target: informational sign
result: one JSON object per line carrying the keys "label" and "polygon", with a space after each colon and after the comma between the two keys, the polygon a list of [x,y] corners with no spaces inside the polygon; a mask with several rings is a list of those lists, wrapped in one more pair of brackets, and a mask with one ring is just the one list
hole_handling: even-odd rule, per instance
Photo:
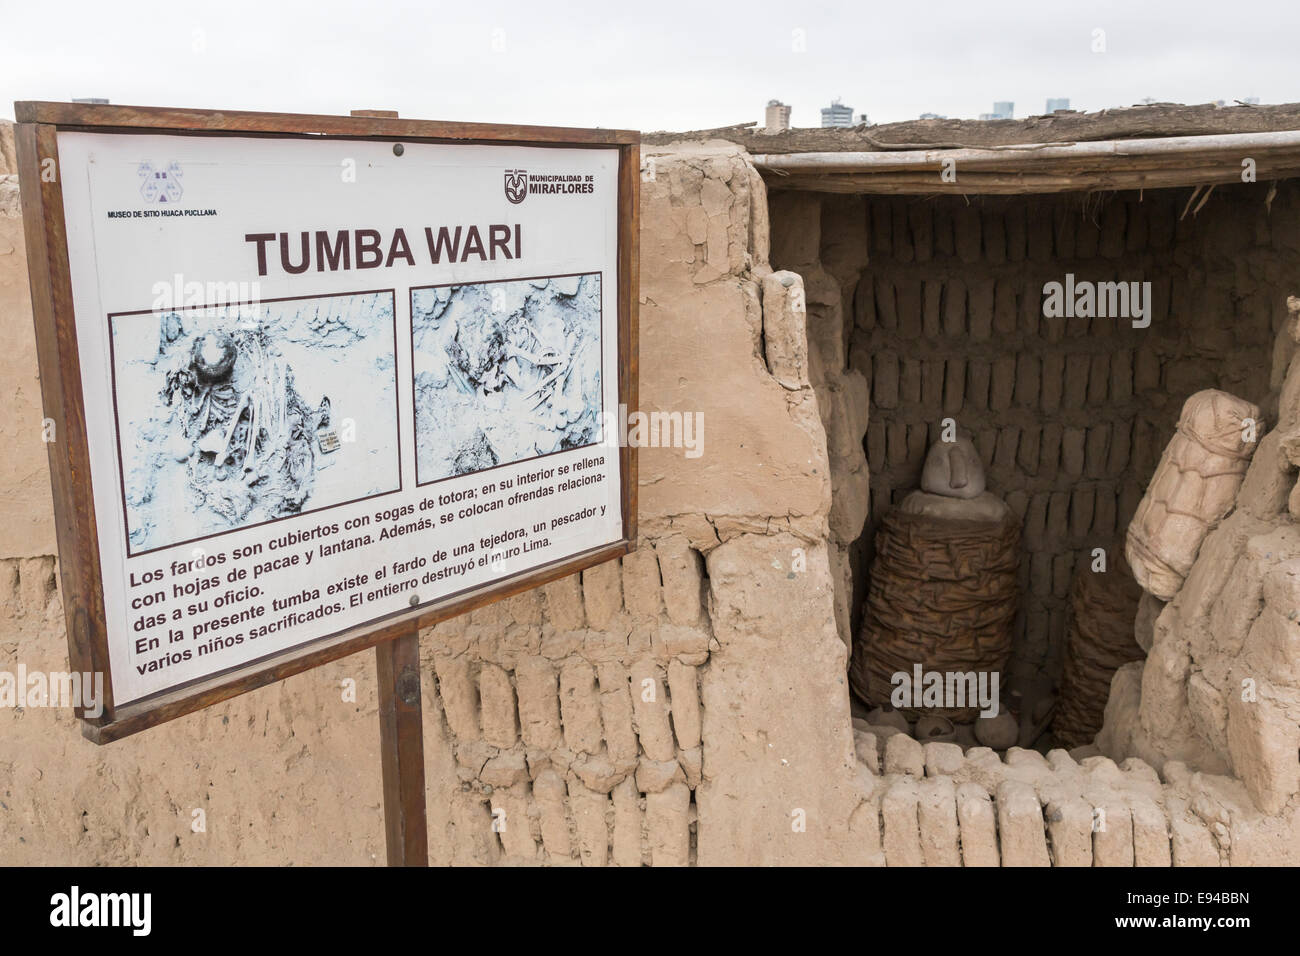
{"label": "informational sign", "polygon": [[[634,459],[623,443],[620,410],[635,398],[633,242],[636,134],[456,127],[391,120],[328,118],[327,135],[308,135],[313,118],[218,114],[20,104],[24,197],[39,190],[45,213],[29,234],[35,288],[48,259],[49,315],[37,309],[42,355],[47,410],[63,401],[73,462],[84,441],[85,471],[72,467],[55,499],[71,528],[59,547],[93,547],[93,559],[65,571],[72,652],[108,670],[112,699],[100,737],[111,738],[368,645],[390,635],[626,552],[635,540]],[[57,183],[38,182],[43,159],[57,161]],[[60,275],[58,242],[66,243],[66,277]]]}

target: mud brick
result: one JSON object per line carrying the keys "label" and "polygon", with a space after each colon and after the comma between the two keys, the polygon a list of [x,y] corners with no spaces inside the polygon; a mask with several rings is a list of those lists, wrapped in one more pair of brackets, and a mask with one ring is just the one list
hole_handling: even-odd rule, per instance
{"label": "mud brick", "polygon": [[1029,498],[1026,492],[1019,490],[1010,492],[1006,496],[1005,501],[1008,507],[1022,525],[1028,508],[1029,502]]}
{"label": "mud brick", "polygon": [[957,206],[953,216],[954,240],[956,254],[962,262],[969,265],[979,262],[981,249],[981,231],[980,212],[975,206]]}
{"label": "mud brick", "polygon": [[1125,233],[1127,221],[1127,208],[1125,203],[1118,201],[1110,201],[1102,212],[1098,252],[1104,258],[1118,258],[1123,255],[1125,248]]}
{"label": "mud brick", "polygon": [[1162,250],[1168,248],[1172,241],[1175,232],[1176,212],[1171,204],[1160,203],[1155,205],[1148,211],[1147,240],[1149,248],[1153,250]]}
{"label": "mud brick", "polygon": [[907,206],[907,218],[913,245],[915,261],[919,263],[928,262],[933,256],[933,213],[931,204],[926,202],[913,202]]}
{"label": "mud brick", "polygon": [[1091,331],[1091,320],[1088,318],[1076,316],[1069,316],[1065,318],[1065,333],[1068,337],[1075,338],[1081,338],[1089,335]]}
{"label": "mud brick", "polygon": [[1035,605],[1026,613],[1025,630],[1025,642],[1031,645],[1046,643],[1050,638],[1050,619],[1045,609],[1040,605]]}
{"label": "mud brick", "polygon": [[1093,834],[1093,866],[1098,867],[1134,867],[1132,818],[1130,808],[1117,797],[1103,807],[1107,826],[1095,828]]}
{"label": "mud brick", "polygon": [[1062,406],[1066,409],[1075,410],[1083,408],[1087,397],[1089,362],[1085,355],[1073,354],[1066,357]]}
{"label": "mud brick", "polygon": [[990,389],[990,407],[995,411],[1003,411],[1010,407],[1012,398],[1015,381],[1016,358],[1012,354],[995,360],[992,369]]}
{"label": "mud brick", "polygon": [[1047,510],[1049,501],[1049,494],[1045,492],[1037,492],[1030,497],[1026,511],[1023,525],[1024,545],[1027,549],[1041,545],[1045,539],[1046,533]]}
{"label": "mud brick", "polygon": [[1182,280],[1172,286],[1170,296],[1170,311],[1173,321],[1156,331],[1163,337],[1169,339],[1176,339],[1180,328],[1191,323],[1193,317],[1196,313],[1194,309],[1203,291],[1200,287],[1194,289],[1192,281]]}
{"label": "mud brick", "polygon": [[1039,401],[1040,381],[1039,358],[1030,352],[1022,352],[1017,357],[1015,387],[1014,391],[1016,404],[1025,407],[1033,408],[1037,406]]}
{"label": "mud brick", "polygon": [[1075,537],[1084,537],[1092,530],[1095,500],[1095,490],[1093,486],[1075,486],[1071,493],[1070,520],[1070,534]]}
{"label": "mud brick", "polygon": [[1040,442],[1041,426],[1027,426],[1021,430],[1020,440],[1017,455],[1017,460],[1022,471],[1030,475],[1036,475],[1038,471],[1040,450]]}
{"label": "mud brick", "polygon": [[1053,558],[1052,581],[1052,595],[1058,598],[1067,598],[1071,584],[1075,562],[1075,555],[1073,551],[1056,554]]}
{"label": "mud brick", "polygon": [[966,366],[966,361],[960,358],[948,358],[945,363],[945,374],[943,404],[943,411],[949,415],[956,415],[963,409]]}
{"label": "mud brick", "polygon": [[1060,408],[1065,371],[1065,356],[1058,352],[1049,352],[1043,355],[1041,365],[1041,387],[1040,397],[1042,411],[1050,413],[1056,412]]}
{"label": "mud brick", "polygon": [[1000,858],[998,846],[995,809],[986,791],[974,782],[961,783],[957,790],[957,800],[960,838],[963,864],[967,867],[998,867]]}
{"label": "mud brick", "polygon": [[965,284],[959,279],[952,279],[947,282],[945,290],[943,309],[945,335],[949,337],[955,337],[964,335],[966,331],[966,312],[967,296]]}
{"label": "mud brick", "polygon": [[1106,467],[1106,473],[1108,477],[1116,477],[1123,473],[1128,466],[1130,458],[1132,422],[1116,422],[1112,424],[1110,444]]}
{"label": "mud brick", "polygon": [[1001,265],[1007,260],[1006,245],[1005,224],[1001,210],[994,208],[986,208],[982,213],[983,242],[984,256],[987,263],[991,265]]}
{"label": "mud brick", "polygon": [[974,443],[982,463],[987,467],[992,462],[998,434],[997,430],[992,428],[983,428],[974,435]]}
{"label": "mud brick", "polygon": [[1015,289],[1011,280],[1004,279],[996,281],[995,290],[994,315],[993,327],[995,332],[1000,336],[1010,336],[1015,333],[1017,325],[1017,307]]}
{"label": "mud brick", "polygon": [[886,203],[882,202],[868,203],[871,210],[870,221],[871,240],[872,252],[884,256],[892,255],[892,217]]}
{"label": "mud brick", "polygon": [[1063,426],[1058,423],[1048,423],[1043,428],[1040,449],[1040,463],[1039,468],[1042,473],[1054,476],[1060,464],[1060,454],[1063,432]]}
{"label": "mud brick", "polygon": [[1122,349],[1114,353],[1111,359],[1110,386],[1110,397],[1113,402],[1120,403],[1129,401],[1133,394],[1133,352]]}
{"label": "mud brick", "polygon": [[1092,356],[1091,369],[1088,373],[1088,405],[1104,405],[1106,398],[1106,386],[1110,385],[1110,356],[1104,352],[1099,352]]}
{"label": "mud brick", "polygon": [[906,464],[909,469],[920,469],[931,443],[928,426],[924,424],[913,424],[907,426],[907,453]]}
{"label": "mud brick", "polygon": [[1165,325],[1170,315],[1172,300],[1172,279],[1168,276],[1161,276],[1152,280],[1151,294],[1152,308],[1152,325],[1157,328]]}
{"label": "mud brick", "polygon": [[1041,551],[1032,554],[1030,561],[1030,576],[1029,589],[1031,593],[1039,597],[1050,597],[1052,592],[1052,570],[1053,556],[1051,552]]}
{"label": "mud brick", "polygon": [[1032,199],[1028,204],[1027,239],[1027,255],[1030,260],[1036,262],[1046,262],[1051,260],[1053,255],[1053,228],[1051,207],[1043,202]]}
{"label": "mud brick", "polygon": [[898,320],[894,285],[887,279],[877,277],[875,284],[875,297],[877,321],[882,328],[888,331],[895,331],[898,327]]}
{"label": "mud brick", "polygon": [[856,286],[853,300],[854,310],[854,323],[856,327],[864,331],[871,331],[876,325],[876,311],[874,285],[874,279],[870,273],[864,273]]}
{"label": "mud brick", "polygon": [[875,402],[878,408],[891,409],[898,407],[899,385],[899,367],[898,356],[892,352],[878,352],[873,359],[873,375],[872,380]]}
{"label": "mud brick", "polygon": [[1100,229],[1089,216],[1083,216],[1077,221],[1075,257],[1079,259],[1091,259],[1097,256],[1100,237]]}
{"label": "mud brick", "polygon": [[938,412],[942,405],[944,376],[943,360],[937,359],[923,361],[922,366],[922,406],[928,411]]}
{"label": "mud brick", "polygon": [[1071,209],[1067,203],[1059,203],[1053,210],[1053,225],[1055,252],[1057,260],[1069,260],[1075,258],[1077,250],[1076,230],[1081,217],[1076,210]]}
{"label": "mud brick", "polygon": [[870,512],[873,516],[879,516],[884,514],[888,510],[891,505],[891,488],[884,486],[872,487],[871,493]]}
{"label": "mud brick", "polygon": [[1086,436],[1085,429],[1078,427],[1065,428],[1062,436],[1061,469],[1066,475],[1072,478],[1078,478],[1082,476],[1085,463],[1085,444]]}
{"label": "mud brick", "polygon": [[927,280],[923,287],[923,325],[925,337],[932,339],[939,339],[942,334],[942,301],[943,283],[938,280]]}
{"label": "mud brick", "polygon": [[886,452],[885,423],[880,418],[873,418],[868,424],[866,447],[869,467],[872,473],[884,467],[887,461]]}
{"label": "mud brick", "polygon": [[1135,474],[1141,479],[1145,480],[1150,476],[1158,456],[1162,450],[1158,445],[1155,431],[1150,423],[1142,419],[1138,419],[1133,422],[1133,441],[1131,457]]}
{"label": "mud brick", "polygon": [[897,200],[891,203],[891,208],[893,243],[893,255],[899,262],[906,263],[912,262],[914,257],[914,251],[908,227],[906,208],[901,200]]}
{"label": "mud brick", "polygon": [[902,279],[897,285],[896,290],[899,331],[909,342],[921,338],[923,326],[921,295],[921,283],[919,279]]}
{"label": "mud brick", "polygon": [[1146,250],[1148,242],[1148,218],[1147,211],[1150,207],[1149,203],[1140,202],[1127,204],[1127,225],[1125,239],[1125,250],[1130,253],[1140,253]]}
{"label": "mud brick", "polygon": [[1159,388],[1161,367],[1159,358],[1151,348],[1142,348],[1137,351],[1136,356],[1134,376],[1134,389],[1138,394]]}
{"label": "mud brick", "polygon": [[904,407],[911,405],[919,405],[921,398],[921,363],[919,359],[906,357],[901,360],[901,374],[899,386],[899,392],[900,400]]}
{"label": "mud brick", "polygon": [[1132,518],[1137,506],[1142,498],[1142,490],[1136,482],[1128,481],[1122,487],[1118,496],[1116,517],[1120,526],[1126,529]]}
{"label": "mud brick", "polygon": [[1056,607],[1048,610],[1048,631],[1049,637],[1048,666],[1042,669],[1042,671],[1060,673],[1060,666],[1055,662],[1059,659],[1060,649],[1063,645],[1066,632],[1066,611],[1064,607]]}
{"label": "mud brick", "polygon": [[1015,202],[1009,205],[1005,213],[1005,236],[1007,261],[1015,263],[1024,261],[1026,254],[1026,242],[1027,232],[1026,209],[1027,204]]}
{"label": "mud brick", "polygon": [[990,279],[976,279],[970,285],[968,294],[970,337],[976,341],[984,341],[991,338],[992,333],[994,306],[994,282]]}
{"label": "mud brick", "polygon": [[1068,534],[1069,493],[1064,491],[1057,491],[1050,494],[1047,516],[1047,535],[1050,540],[1058,542]]}
{"label": "mud brick", "polygon": [[872,378],[872,349],[869,341],[870,335],[851,335],[848,368],[862,373],[864,377],[866,390],[870,395]]}
{"label": "mud brick", "polygon": [[934,250],[936,256],[942,256],[951,257],[955,255],[954,219],[951,215],[942,214],[934,216]]}
{"label": "mud brick", "polygon": [[1055,345],[1061,342],[1064,338],[1067,320],[1063,317],[1051,317],[1043,316],[1040,321],[1040,335],[1046,343]]}
{"label": "mud brick", "polygon": [[1103,423],[1089,428],[1086,440],[1085,463],[1085,474],[1090,478],[1100,478],[1105,477],[1106,473],[1110,440],[1110,423]]}
{"label": "mud brick", "polygon": [[1039,326],[1042,310],[1041,283],[1031,278],[1021,289],[1018,298],[1018,304],[1019,326],[1021,331],[1028,336],[1038,336]]}
{"label": "mud brick", "polygon": [[996,442],[993,463],[993,468],[1000,471],[1014,471],[1016,464],[1016,455],[1019,442],[1019,429],[1014,426],[1007,426],[999,430]]}
{"label": "mud brick", "polygon": [[1030,866],[1047,867],[1051,865],[1046,839],[1046,828],[1041,805],[1032,786],[1021,781],[1005,780],[998,785],[996,794],[997,826],[1002,863],[1006,867],[1021,867]]}
{"label": "mud brick", "polygon": [[908,452],[907,425],[901,422],[890,421],[887,425],[887,440],[888,464],[891,469],[906,465]]}
{"label": "mud brick", "polygon": [[1114,486],[1109,484],[1102,484],[1095,487],[1095,503],[1092,526],[1092,535],[1102,537],[1113,535],[1118,530],[1125,531],[1126,527],[1117,529],[1116,520],[1116,491]]}
{"label": "mud brick", "polygon": [[986,410],[988,405],[991,368],[988,361],[973,359],[966,363],[967,384],[965,394],[965,404],[975,410]]}

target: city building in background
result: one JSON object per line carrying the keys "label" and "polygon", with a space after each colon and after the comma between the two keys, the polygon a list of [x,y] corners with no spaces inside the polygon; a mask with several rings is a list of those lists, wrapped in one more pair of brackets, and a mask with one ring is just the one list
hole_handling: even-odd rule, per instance
{"label": "city building in background", "polygon": [[920,114],[919,119],[923,120],[936,119],[947,119],[946,115],[939,114],[931,112],[928,112]]}
{"label": "city building in background", "polygon": [[1050,114],[1057,111],[1066,111],[1070,110],[1070,102],[1069,98],[1048,98],[1046,101],[1045,113]]}
{"label": "city building in background", "polygon": [[840,127],[849,127],[853,125],[853,112],[851,107],[841,104],[838,98],[833,100],[830,106],[821,109],[821,126],[825,128]]}
{"label": "city building in background", "polygon": [[779,132],[790,128],[791,107],[776,99],[768,100],[765,112],[765,129],[770,132]]}
{"label": "city building in background", "polygon": [[1014,118],[1014,102],[1010,101],[995,101],[993,105],[993,112],[979,115],[981,120],[989,120],[1010,119]]}

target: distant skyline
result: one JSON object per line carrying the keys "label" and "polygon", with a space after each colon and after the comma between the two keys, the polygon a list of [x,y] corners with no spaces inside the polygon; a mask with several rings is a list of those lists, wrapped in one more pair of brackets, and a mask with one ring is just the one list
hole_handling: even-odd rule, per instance
{"label": "distant skyline", "polygon": [[1294,68],[1294,37],[1300,34],[1300,3],[1266,0],[1238,11],[1202,0],[1047,4],[1018,0],[976,5],[937,0],[919,8],[866,4],[749,2],[743,9],[670,0],[643,6],[577,0],[556,11],[530,3],[491,0],[473,5],[322,2],[288,9],[267,2],[101,2],[54,0],[40,5],[7,4],[0,34],[0,117],[13,118],[13,100],[104,97],[118,104],[338,113],[354,108],[390,108],[410,118],[682,130],[758,122],[770,98],[790,104],[794,127],[817,127],[821,109],[837,98],[877,124],[916,119],[925,112],[974,119],[998,100],[1014,101],[1017,117],[1040,113],[1050,97],[1067,97],[1080,112],[1137,104],[1145,98],[1194,104],[1257,97],[1263,103],[1300,102],[1300,72]]}

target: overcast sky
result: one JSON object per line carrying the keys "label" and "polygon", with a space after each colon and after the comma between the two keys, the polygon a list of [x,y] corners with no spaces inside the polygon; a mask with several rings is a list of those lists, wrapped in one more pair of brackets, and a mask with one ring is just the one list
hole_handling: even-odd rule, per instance
{"label": "overcast sky", "polygon": [[905,4],[809,2],[548,2],[509,0],[282,4],[274,0],[138,3],[125,0],[26,3],[0,0],[0,116],[13,118],[13,100],[100,96],[120,104],[339,113],[355,108],[391,108],[410,118],[684,130],[761,120],[765,103],[775,97],[793,106],[793,126],[819,126],[819,109],[835,96],[876,123],[912,119],[925,112],[969,118],[991,110],[994,100],[1014,100],[1016,117],[1042,113],[1047,97],[1068,97],[1074,109],[1092,110],[1155,99],[1193,103],[1258,97],[1262,103],[1300,102],[1300,68],[1296,61],[1300,6],[1295,0],[1074,2],[1010,0],[964,3],[930,0]]}

